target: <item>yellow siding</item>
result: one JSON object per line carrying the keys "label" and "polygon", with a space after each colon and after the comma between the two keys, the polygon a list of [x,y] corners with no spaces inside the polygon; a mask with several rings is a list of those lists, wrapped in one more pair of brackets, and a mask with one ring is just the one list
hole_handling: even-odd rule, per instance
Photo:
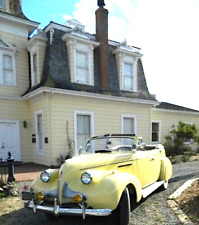
{"label": "yellow siding", "polygon": [[0,85],[0,95],[7,96],[19,96],[23,94],[27,89],[29,85],[29,77],[28,52],[26,48],[25,47],[27,40],[25,37],[9,34],[7,34],[4,32],[0,32],[1,37],[6,40],[10,43],[17,48],[16,53],[16,86],[10,86]]}
{"label": "yellow siding", "polygon": [[66,126],[67,120],[69,127],[69,134],[71,139],[74,140],[74,111],[83,111],[92,112],[94,116],[94,135],[97,135],[107,133],[121,133],[121,117],[123,114],[128,115],[135,115],[137,119],[137,135],[142,136],[147,143],[150,139],[150,114],[151,106],[139,104],[106,100],[82,97],[63,95],[59,95],[55,94],[52,96],[51,107],[51,127],[53,159],[54,163],[60,154],[66,154],[68,148],[66,138],[67,138],[66,131]]}
{"label": "yellow siding", "polygon": [[51,152],[50,144],[51,140],[50,140],[49,121],[49,107],[48,100],[47,96],[43,95],[42,96],[36,97],[33,99],[29,100],[30,118],[30,132],[31,130],[30,138],[32,138],[32,135],[36,133],[35,126],[35,114],[36,112],[41,111],[43,112],[43,118],[44,138],[47,137],[48,137],[49,143],[45,144],[44,142],[44,153],[42,154],[37,152],[36,149],[36,145],[35,143],[31,143],[31,156],[32,162],[39,163],[37,164],[51,165]]}
{"label": "yellow siding", "polygon": [[196,124],[197,127],[199,127],[198,120],[198,115],[191,113],[176,112],[172,111],[158,110],[152,110],[152,121],[160,121],[161,125],[161,143],[164,143],[165,139],[165,136],[173,129],[172,125],[176,126],[180,120],[186,123]]}
{"label": "yellow siding", "polygon": [[[0,99],[0,120],[10,120],[19,121],[20,137],[20,142],[21,160],[24,162],[30,162],[31,160],[30,156],[31,152],[30,147],[30,134],[29,117],[29,113],[28,104],[24,101],[20,100],[22,101],[6,100]],[[22,122],[26,120],[28,124],[28,127],[26,128],[25,129]]]}

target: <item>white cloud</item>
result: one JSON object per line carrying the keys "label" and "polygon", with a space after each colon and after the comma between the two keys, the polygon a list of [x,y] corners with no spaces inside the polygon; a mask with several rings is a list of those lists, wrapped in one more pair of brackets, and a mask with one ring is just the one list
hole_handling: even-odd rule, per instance
{"label": "white cloud", "polygon": [[[197,91],[199,83],[199,68],[198,64],[199,40],[198,24],[199,18],[199,1],[195,0],[122,0],[117,0],[111,1],[105,0],[106,7],[109,11],[109,39],[119,41],[123,41],[126,37],[128,44],[143,48],[143,55],[144,68],[150,92],[157,95],[158,100],[163,101],[169,101],[173,103],[199,109],[199,103],[197,103]],[[95,33],[95,11],[97,8],[97,0],[80,0],[76,5],[76,9],[73,13],[74,17],[86,26],[86,32]]]}

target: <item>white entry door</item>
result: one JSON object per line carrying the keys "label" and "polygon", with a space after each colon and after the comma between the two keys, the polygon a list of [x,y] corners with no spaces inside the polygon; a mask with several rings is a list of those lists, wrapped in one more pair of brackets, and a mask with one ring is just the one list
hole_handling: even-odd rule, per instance
{"label": "white entry door", "polygon": [[19,123],[14,121],[0,121],[0,159],[2,158],[3,162],[4,160],[5,162],[8,157],[8,152],[10,151],[15,161],[21,161],[20,151],[19,142]]}

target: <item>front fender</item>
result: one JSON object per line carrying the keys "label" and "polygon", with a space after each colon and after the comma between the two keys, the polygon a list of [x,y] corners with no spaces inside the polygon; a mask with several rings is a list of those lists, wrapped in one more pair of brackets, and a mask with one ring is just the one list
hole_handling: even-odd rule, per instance
{"label": "front fender", "polygon": [[35,193],[43,191],[41,192],[44,192],[50,190],[56,190],[58,187],[59,170],[60,169],[47,169],[49,170],[45,170],[50,174],[50,178],[49,182],[45,183],[41,181],[40,177],[36,178],[33,182],[32,181],[31,188]]}
{"label": "front fender", "polygon": [[141,192],[141,185],[139,180],[134,176],[130,174],[126,173],[123,173],[115,172],[113,173],[103,177],[99,182],[93,183],[92,182],[88,185],[84,185],[82,192],[86,194],[88,207],[97,208],[109,208],[113,210],[116,209],[117,206],[120,200],[122,194],[124,190],[127,185],[131,184],[134,186],[136,193],[137,198],[137,202],[140,201],[141,197],[142,197]]}

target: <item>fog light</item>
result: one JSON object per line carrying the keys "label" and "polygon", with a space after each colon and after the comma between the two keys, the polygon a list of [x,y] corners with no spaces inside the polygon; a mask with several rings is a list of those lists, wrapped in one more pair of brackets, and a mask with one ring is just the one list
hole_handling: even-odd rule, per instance
{"label": "fog light", "polygon": [[44,193],[40,192],[39,191],[36,195],[36,199],[41,201],[42,200],[44,199]]}
{"label": "fog light", "polygon": [[80,204],[78,203],[82,203],[83,199],[82,195],[78,194],[75,194],[73,197],[74,202]]}

